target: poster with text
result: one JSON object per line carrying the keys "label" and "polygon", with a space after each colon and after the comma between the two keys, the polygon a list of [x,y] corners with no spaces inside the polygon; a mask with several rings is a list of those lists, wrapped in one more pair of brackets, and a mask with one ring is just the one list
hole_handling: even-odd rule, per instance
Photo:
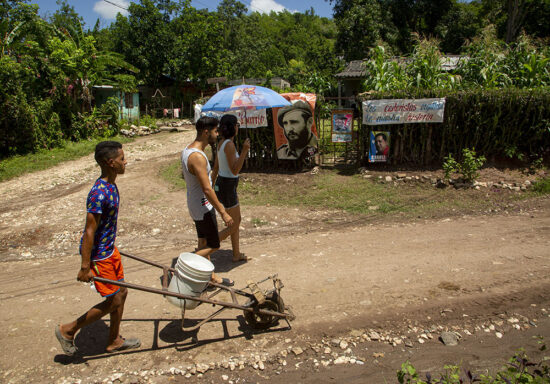
{"label": "poster with text", "polygon": [[370,137],[369,154],[368,158],[369,162],[387,162],[389,158],[390,150],[390,132],[384,131],[370,131]]}
{"label": "poster with text", "polygon": [[332,142],[352,142],[353,116],[353,110],[333,110],[332,113],[331,123],[332,127]]}
{"label": "poster with text", "polygon": [[228,114],[236,116],[239,122],[241,128],[251,128],[268,127],[266,109],[260,109],[256,110],[252,109],[242,110],[235,110],[223,112],[219,111],[208,111],[202,112],[202,104],[195,104],[194,111],[195,109],[195,118],[194,116],[195,124],[199,117],[203,116],[207,116],[214,117],[220,119],[223,115]]}
{"label": "poster with text", "polygon": [[445,98],[434,98],[430,99],[391,99],[369,100],[362,102],[363,116],[363,124],[368,125],[405,124],[416,123],[442,123],[444,119]]}

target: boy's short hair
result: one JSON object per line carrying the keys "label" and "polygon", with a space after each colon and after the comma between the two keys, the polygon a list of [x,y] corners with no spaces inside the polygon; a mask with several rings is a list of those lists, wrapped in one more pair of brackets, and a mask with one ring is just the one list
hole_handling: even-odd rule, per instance
{"label": "boy's short hair", "polygon": [[118,150],[122,148],[122,144],[116,141],[104,141],[97,144],[95,148],[95,154],[94,156],[97,163],[101,166],[106,165],[108,160],[114,158],[118,155]]}
{"label": "boy's short hair", "polygon": [[196,122],[196,126],[197,134],[199,134],[203,131],[212,129],[218,126],[219,122],[217,118],[208,116],[203,116],[199,118],[200,119]]}

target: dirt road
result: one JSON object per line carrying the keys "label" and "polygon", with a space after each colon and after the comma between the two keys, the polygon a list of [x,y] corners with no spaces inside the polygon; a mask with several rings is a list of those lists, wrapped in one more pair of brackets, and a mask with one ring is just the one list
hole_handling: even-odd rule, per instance
{"label": "dirt road", "polygon": [[[270,207],[243,207],[242,249],[254,259],[244,264],[231,263],[228,242],[212,258],[218,272],[236,280],[239,287],[277,272],[285,285],[282,293],[286,304],[291,305],[297,317],[289,330],[285,322],[270,332],[252,333],[238,311],[226,311],[220,318],[202,327],[196,339],[180,330],[181,316],[179,309],[167,303],[161,296],[130,290],[121,331],[124,336],[142,338],[141,349],[113,355],[103,354],[108,322],[99,322],[82,331],[76,342],[84,357],[73,360],[63,356],[54,335],[54,326],[78,316],[100,300],[97,293],[75,279],[80,259],[76,251],[84,221],[84,201],[99,170],[91,155],[78,160],[0,184],[0,260],[3,272],[0,282],[0,341],[3,353],[0,358],[0,381],[10,383],[119,382],[123,383],[208,382],[395,382],[395,371],[408,358],[421,370],[438,370],[450,362],[477,369],[498,368],[520,346],[537,355],[532,335],[550,336],[550,200],[540,199],[528,210],[506,211],[490,216],[459,216],[402,222],[382,221],[374,225],[338,212]],[[159,168],[178,157],[183,146],[192,140],[192,130],[144,137],[124,146],[129,162],[126,174],[116,180],[121,194],[118,246],[121,250],[165,264],[196,245],[195,230],[186,208],[184,192],[174,190],[158,176]],[[159,288],[159,270],[131,260],[124,260],[126,281]],[[437,338],[446,329],[462,336],[457,347],[444,346]],[[187,315],[199,319],[213,310],[203,305]],[[339,216],[339,224],[327,224],[325,218]],[[265,219],[266,225],[255,227],[252,218]]]}

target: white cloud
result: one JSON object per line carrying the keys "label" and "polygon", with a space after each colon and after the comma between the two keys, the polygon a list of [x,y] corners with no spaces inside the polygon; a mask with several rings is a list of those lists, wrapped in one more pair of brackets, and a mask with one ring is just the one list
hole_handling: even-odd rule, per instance
{"label": "white cloud", "polygon": [[[283,12],[286,8],[282,5],[273,0],[251,0],[249,10],[253,12],[268,13],[272,11],[277,12]],[[292,10],[288,10],[291,12],[296,12],[298,11]]]}
{"label": "white cloud", "polygon": [[103,18],[109,20],[114,20],[119,12],[120,13],[125,16],[127,16],[129,12],[121,8],[127,8],[131,3],[127,0],[108,0],[112,3],[115,3],[121,6],[119,7],[102,0],[95,2],[93,9],[98,14]]}

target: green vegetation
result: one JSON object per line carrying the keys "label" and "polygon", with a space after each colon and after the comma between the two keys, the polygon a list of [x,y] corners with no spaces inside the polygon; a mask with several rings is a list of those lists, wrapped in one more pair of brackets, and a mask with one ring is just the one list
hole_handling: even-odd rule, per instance
{"label": "green vegetation", "polygon": [[261,219],[259,218],[252,218],[251,223],[256,227],[264,226],[269,224],[269,222]]}
{"label": "green vegetation", "polygon": [[93,107],[92,88],[96,85],[113,85],[123,92],[135,89],[135,79],[130,73],[137,71],[120,54],[99,48],[93,35],[83,30],[81,19],[64,1],[60,2],[61,8],[54,14],[49,22],[38,16],[38,6],[14,1],[3,1],[0,6],[0,109],[0,158],[63,146],[65,141],[77,141],[95,137],[107,137],[117,134],[119,130],[117,119],[118,101],[112,100],[99,108]]}
{"label": "green vegetation", "polygon": [[[37,171],[47,169],[63,162],[77,159],[94,152],[96,144],[105,139],[99,138],[82,141],[77,143],[73,142],[65,142],[63,146],[48,150],[43,150],[27,155],[14,156],[0,161],[0,181],[5,181],[23,174]],[[124,143],[130,142],[133,140],[123,137],[115,137],[111,139]]]}
{"label": "green vegetation", "polygon": [[172,185],[174,189],[179,190],[186,189],[186,184],[182,174],[182,168],[181,161],[177,160],[179,161],[172,162],[166,166],[162,167],[160,170],[160,176],[167,182]]}
{"label": "green vegetation", "polygon": [[533,187],[533,191],[539,194],[550,194],[550,177],[546,177],[546,178],[541,179],[536,182]]}
{"label": "green vegetation", "polygon": [[[91,137],[107,137],[119,133],[118,109],[122,101],[117,97],[99,108],[94,107],[93,86],[109,84],[122,93],[134,91],[139,83],[159,87],[164,74],[175,80],[176,89],[207,90],[209,77],[236,79],[248,77],[271,79],[278,76],[290,81],[293,90],[318,93],[319,116],[323,119],[334,105],[322,99],[338,95],[334,74],[344,69],[345,61],[368,58],[365,91],[376,91],[372,99],[388,91],[386,96],[449,97],[445,114],[453,110],[453,116],[447,117],[451,131],[445,127],[432,135],[426,127],[405,128],[396,136],[392,131],[392,149],[402,140],[408,140],[402,148],[421,147],[393,156],[397,162],[426,163],[441,159],[446,154],[460,155],[462,148],[475,146],[484,156],[501,155],[497,151],[517,154],[518,158],[540,157],[541,148],[548,148],[548,114],[544,97],[550,85],[550,48],[547,43],[550,33],[550,1],[526,1],[483,0],[464,2],[457,0],[430,0],[406,2],[399,0],[331,0],[334,18],[319,17],[313,9],[300,13],[284,12],[259,13],[236,0],[222,0],[215,11],[194,8],[188,0],[140,0],[130,3],[127,16],[118,15],[116,21],[102,29],[99,23],[87,29],[81,18],[65,0],[58,0],[59,9],[47,18],[40,18],[37,4],[11,0],[0,3],[0,125],[0,158],[54,148],[68,141],[86,140]],[[273,137],[258,135],[260,153],[255,153],[258,168],[274,163],[274,149],[269,147]],[[440,60],[442,54],[466,54],[470,59],[461,61],[453,73],[443,70]],[[482,92],[505,89],[508,96],[522,100],[501,101]],[[194,96],[175,91],[170,99],[176,106]],[[457,121],[468,126],[463,138],[458,137]],[[487,128],[502,127],[505,131],[487,133]],[[396,61],[395,56],[407,56],[407,61]]]}
{"label": "green vegetation", "polygon": [[419,40],[413,45],[414,50],[406,62],[400,64],[382,45],[369,49],[369,58],[365,67],[368,74],[364,83],[364,91],[399,91],[409,89],[433,90],[437,89],[460,90],[470,89],[523,88],[540,88],[550,86],[550,48],[546,45],[532,41],[528,36],[522,36],[514,43],[506,44],[496,38],[494,27],[488,26],[480,36],[464,47],[464,54],[469,58],[460,60],[456,69],[452,72],[444,71],[442,65],[442,53],[437,40]]}
{"label": "green vegetation", "polygon": [[475,149],[464,148],[462,152],[463,158],[462,162],[457,162],[452,155],[448,155],[445,159],[443,166],[445,173],[445,177],[449,178],[451,174],[456,173],[460,174],[462,178],[465,182],[471,183],[476,180],[479,175],[479,171],[487,159],[483,156],[476,157]]}
{"label": "green vegetation", "polygon": [[[491,384],[518,384],[522,383],[541,384],[550,382],[550,369],[545,360],[537,363],[530,360],[524,351],[520,350],[493,376],[489,374],[474,375],[471,371],[466,371],[465,376],[461,375],[460,366],[450,365],[444,365],[445,372],[438,378],[433,377],[431,373],[426,373],[426,379],[421,379],[415,367],[408,361],[402,364],[401,369],[396,373],[399,384],[455,384],[468,383]],[[544,351],[546,348],[541,336],[539,338],[540,350]]]}
{"label": "green vegetation", "polygon": [[[239,198],[242,205],[261,206],[299,207],[315,209],[331,209],[372,216],[389,215],[400,215],[404,218],[408,217],[415,218],[419,216],[444,216],[455,211],[480,211],[495,207],[503,197],[495,195],[495,199],[482,199],[473,191],[437,190],[418,184],[404,184],[397,187],[390,183],[380,183],[375,180],[365,180],[359,175],[344,175],[335,170],[323,170],[322,172],[307,180],[307,184],[290,180],[283,175],[273,175],[268,183],[248,179],[246,175],[241,178],[239,185]],[[179,161],[174,161],[163,168],[159,174],[176,190],[185,190],[185,183],[181,176],[181,165]]]}

